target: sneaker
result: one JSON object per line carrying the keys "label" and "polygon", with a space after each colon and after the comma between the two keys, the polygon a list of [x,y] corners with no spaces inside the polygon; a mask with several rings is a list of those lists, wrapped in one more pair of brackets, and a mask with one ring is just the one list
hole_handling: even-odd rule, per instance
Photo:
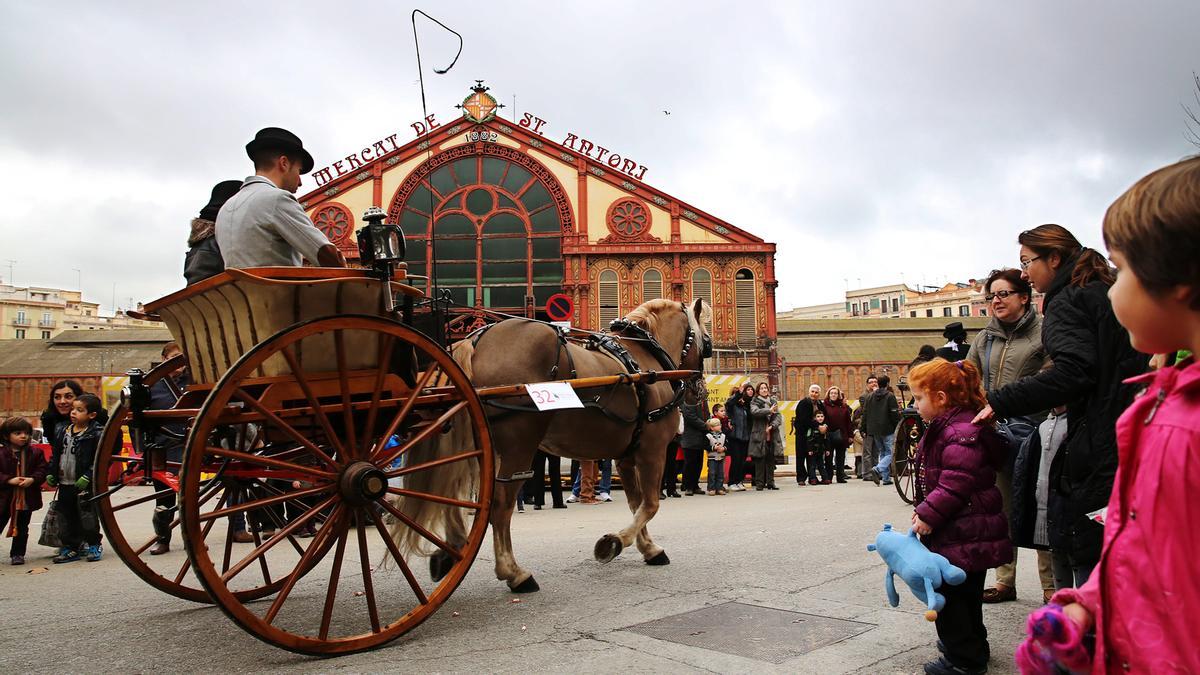
{"label": "sneaker", "polygon": [[721,489],[717,491],[718,496],[719,495],[725,495],[727,494],[727,490],[723,489]]}
{"label": "sneaker", "polygon": [[669,493],[670,498],[680,498],[683,496],[677,491]]}
{"label": "sneaker", "polygon": [[598,501],[603,502],[612,502],[613,500],[609,492],[602,492],[597,495]]}
{"label": "sneaker", "polygon": [[87,557],[87,561],[92,562],[100,561],[103,554],[103,547],[100,545],[93,545],[88,547]]}
{"label": "sneaker", "polygon": [[24,556],[19,555],[15,555],[11,557],[11,564],[15,566],[18,565],[25,565],[25,560]]}
{"label": "sneaker", "polygon": [[75,549],[64,549],[64,552],[52,559],[53,563],[57,564],[75,562],[83,559]]}
{"label": "sneaker", "polygon": [[881,485],[881,481],[882,475],[877,471],[873,469],[867,473],[866,479],[874,482],[877,486]]}
{"label": "sneaker", "polygon": [[579,503],[579,496],[574,494],[568,496],[565,501],[568,503]]}
{"label": "sneaker", "polygon": [[715,490],[707,490],[706,493],[709,496],[713,496],[717,495],[717,491]]}
{"label": "sneaker", "polygon": [[883,479],[885,480],[881,480],[879,484],[882,485],[892,485],[893,481],[889,479]]}

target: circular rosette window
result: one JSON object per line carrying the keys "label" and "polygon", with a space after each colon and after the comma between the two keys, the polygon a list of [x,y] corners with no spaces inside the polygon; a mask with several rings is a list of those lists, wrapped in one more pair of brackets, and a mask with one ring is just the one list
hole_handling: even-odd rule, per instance
{"label": "circular rosette window", "polygon": [[648,233],[651,222],[651,217],[650,213],[643,203],[638,200],[630,198],[624,198],[613,203],[609,209],[607,219],[608,228],[615,236],[625,239],[639,239]]}
{"label": "circular rosette window", "polygon": [[317,212],[314,222],[318,229],[328,237],[331,243],[339,244],[346,240],[352,229],[352,220],[348,211],[340,205],[329,205]]}

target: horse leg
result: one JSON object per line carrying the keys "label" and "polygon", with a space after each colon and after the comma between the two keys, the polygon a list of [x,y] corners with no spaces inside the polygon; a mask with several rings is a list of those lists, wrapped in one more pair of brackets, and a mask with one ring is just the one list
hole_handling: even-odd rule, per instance
{"label": "horse leg", "polygon": [[634,458],[622,458],[618,466],[631,511],[634,515],[633,523],[616,534],[607,534],[598,541],[595,548],[596,558],[601,562],[609,562],[625,547],[636,544],[647,563],[659,565],[669,562],[663,549],[654,544],[645,525],[656,515],[659,503],[659,491],[655,488],[660,482],[665,455],[660,453],[650,461],[637,461],[651,459],[644,451],[639,451]]}
{"label": "horse leg", "polygon": [[513,475],[529,471],[537,444],[544,433],[548,422],[528,417],[524,419],[512,418],[492,427],[493,446],[498,460],[497,475],[489,519],[492,530],[495,559],[495,573],[497,578],[506,582],[511,591],[519,593],[533,592],[540,589],[531,572],[520,567],[514,557],[511,535],[511,521],[515,506],[516,496],[526,479],[512,480]]}
{"label": "horse leg", "polygon": [[[435,582],[440,581],[453,568],[454,558],[447,552],[439,549],[430,555],[429,565],[431,578]],[[465,523],[461,518],[451,517],[446,520],[446,533],[445,540],[453,549],[461,550],[467,541],[467,535]]]}

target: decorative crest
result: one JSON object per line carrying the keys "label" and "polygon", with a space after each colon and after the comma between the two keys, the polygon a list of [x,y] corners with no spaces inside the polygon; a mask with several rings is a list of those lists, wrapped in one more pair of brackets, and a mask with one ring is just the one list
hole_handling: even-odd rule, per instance
{"label": "decorative crest", "polygon": [[483,80],[476,80],[476,84],[472,89],[473,93],[463,100],[462,104],[455,106],[463,111],[463,116],[468,120],[475,123],[484,123],[495,118],[497,109],[505,106],[499,104],[494,97],[486,93],[490,88],[483,85]]}

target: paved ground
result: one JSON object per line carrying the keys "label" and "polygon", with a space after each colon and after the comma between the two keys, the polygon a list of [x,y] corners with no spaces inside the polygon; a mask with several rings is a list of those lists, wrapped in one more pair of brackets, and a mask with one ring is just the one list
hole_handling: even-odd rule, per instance
{"label": "paved ground", "polygon": [[[621,492],[613,504],[530,511],[515,517],[513,536],[519,561],[535,573],[542,592],[514,597],[493,576],[490,537],[461,587],[432,618],[388,646],[370,653],[320,660],[275,649],[243,632],[215,608],[173,599],[141,583],[113,555],[96,564],[49,565],[49,550],[34,545],[27,568],[0,565],[0,672],[286,671],[509,672],[665,672],[913,673],[936,654],[934,628],[920,617],[922,608],[903,590],[900,608],[888,607],[882,586],[883,562],[864,549],[884,522],[906,523],[910,512],[892,490],[857,481],[839,486],[798,488],[790,477],[780,480],[781,491],[735,493],[720,497],[697,496],[668,500],[650,528],[672,558],[669,567],[649,567],[631,550],[605,566],[591,559],[597,537],[628,522]],[[1019,602],[985,607],[996,673],[1014,672],[1011,660],[1025,615],[1040,601],[1033,554],[1025,550],[1019,563]],[[797,645],[779,644],[779,616],[786,626],[819,619],[759,609],[768,608],[854,621],[859,634],[778,662],[765,660]],[[730,647],[740,655],[658,639],[650,629],[626,630],[636,625],[706,608],[724,618],[713,626],[683,618],[683,642],[716,645],[750,629]]]}

